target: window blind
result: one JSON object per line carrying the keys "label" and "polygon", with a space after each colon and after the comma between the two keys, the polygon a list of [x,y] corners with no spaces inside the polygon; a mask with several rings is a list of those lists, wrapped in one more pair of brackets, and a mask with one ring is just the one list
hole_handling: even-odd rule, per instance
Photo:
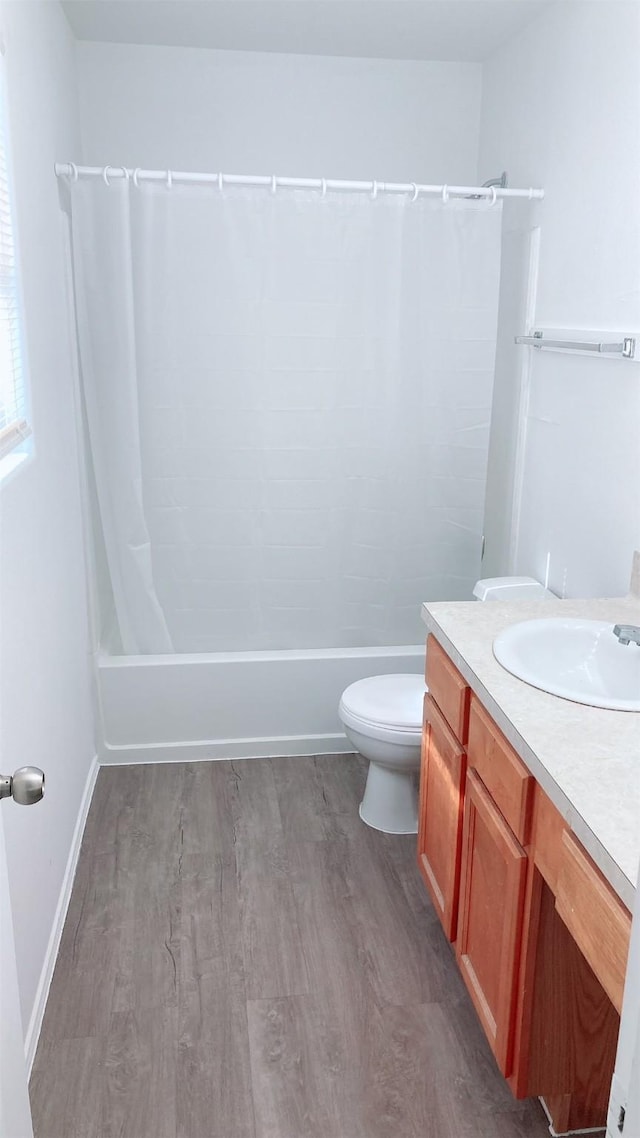
{"label": "window blind", "polygon": [[6,95],[4,75],[0,75],[0,460],[20,445],[31,433],[27,418],[25,371],[25,355],[23,345],[22,310],[19,281],[14,214],[12,199],[8,142]]}

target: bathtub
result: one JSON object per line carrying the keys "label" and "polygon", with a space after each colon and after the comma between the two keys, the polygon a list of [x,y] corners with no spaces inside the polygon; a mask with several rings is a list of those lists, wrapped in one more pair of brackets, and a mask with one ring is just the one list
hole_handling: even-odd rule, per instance
{"label": "bathtub", "polygon": [[99,757],[103,764],[120,764],[347,752],[351,750],[336,713],[340,696],[346,685],[370,675],[404,672],[423,673],[425,645],[372,648],[138,656],[113,655],[101,649],[97,662],[97,681],[101,734]]}

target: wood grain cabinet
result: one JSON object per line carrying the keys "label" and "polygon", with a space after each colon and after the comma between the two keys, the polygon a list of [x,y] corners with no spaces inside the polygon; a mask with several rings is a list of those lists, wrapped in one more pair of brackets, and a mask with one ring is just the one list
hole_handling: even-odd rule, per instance
{"label": "wood grain cabinet", "polygon": [[427,696],[425,700],[425,715],[422,748],[422,772],[420,788],[418,852],[418,864],[448,939],[454,942],[456,937],[462,840],[463,798],[466,769],[466,756],[465,751],[438,710],[432,698]]}
{"label": "wood grain cabinet", "polygon": [[469,686],[433,636],[428,636],[425,677],[430,695],[461,745],[466,745],[468,734],[470,701],[471,691]]}
{"label": "wood grain cabinet", "polygon": [[528,859],[476,772],[470,768],[466,782],[459,933],[456,948],[458,964],[500,1069],[505,1077],[511,1073],[514,1025],[526,878]]}
{"label": "wood grain cabinet", "polygon": [[562,836],[562,849],[558,877],[555,908],[587,961],[600,978],[603,987],[617,1011],[621,1011],[630,933],[630,915],[574,836],[566,830]]}
{"label": "wood grain cabinet", "polygon": [[517,839],[523,846],[529,842],[533,800],[533,792],[535,781],[521,760],[476,697],[472,695],[470,707],[468,750],[470,762]]}
{"label": "wood grain cabinet", "polygon": [[447,936],[454,945],[458,965],[497,1062],[516,1097],[542,1096],[556,1132],[604,1127],[615,1057],[631,916],[440,645],[428,637],[426,675],[429,693],[425,699],[420,792],[418,864]]}
{"label": "wood grain cabinet", "polygon": [[470,687],[432,635],[427,640],[426,672],[425,676],[429,694],[425,696],[420,786],[418,843],[418,865],[448,939],[452,942],[456,940],[458,909],[462,838],[463,809],[466,773],[466,743],[469,727]]}

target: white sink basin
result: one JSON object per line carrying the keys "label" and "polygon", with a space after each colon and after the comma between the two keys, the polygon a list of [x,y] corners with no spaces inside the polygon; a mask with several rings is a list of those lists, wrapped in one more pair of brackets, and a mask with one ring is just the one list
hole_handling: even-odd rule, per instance
{"label": "white sink basin", "polygon": [[622,645],[614,635],[612,623],[566,618],[545,618],[520,622],[507,628],[494,639],[493,648],[495,657],[505,669],[527,683],[551,694],[580,703],[608,709],[640,712],[640,647],[634,644]]}

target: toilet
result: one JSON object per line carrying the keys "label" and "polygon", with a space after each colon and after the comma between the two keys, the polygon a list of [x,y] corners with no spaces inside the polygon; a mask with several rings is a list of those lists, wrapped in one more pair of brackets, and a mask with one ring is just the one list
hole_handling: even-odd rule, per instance
{"label": "toilet", "polygon": [[[356,750],[370,762],[364,794],[359,810],[361,819],[372,828],[391,834],[413,834],[418,830],[418,775],[420,764],[423,706],[426,687],[422,674],[395,674],[369,677],[354,682],[345,689],[340,700],[338,712],[347,737]],[[532,577],[502,577],[477,581],[473,591],[474,597],[482,601],[544,600],[553,598],[553,594]]]}
{"label": "toilet", "polygon": [[370,761],[364,795],[359,810],[360,816],[370,827],[392,834],[417,833],[417,774],[420,764],[422,708],[426,686],[422,674],[396,674],[370,677],[355,682],[344,691],[339,706],[339,714],[347,737],[357,751]]}

